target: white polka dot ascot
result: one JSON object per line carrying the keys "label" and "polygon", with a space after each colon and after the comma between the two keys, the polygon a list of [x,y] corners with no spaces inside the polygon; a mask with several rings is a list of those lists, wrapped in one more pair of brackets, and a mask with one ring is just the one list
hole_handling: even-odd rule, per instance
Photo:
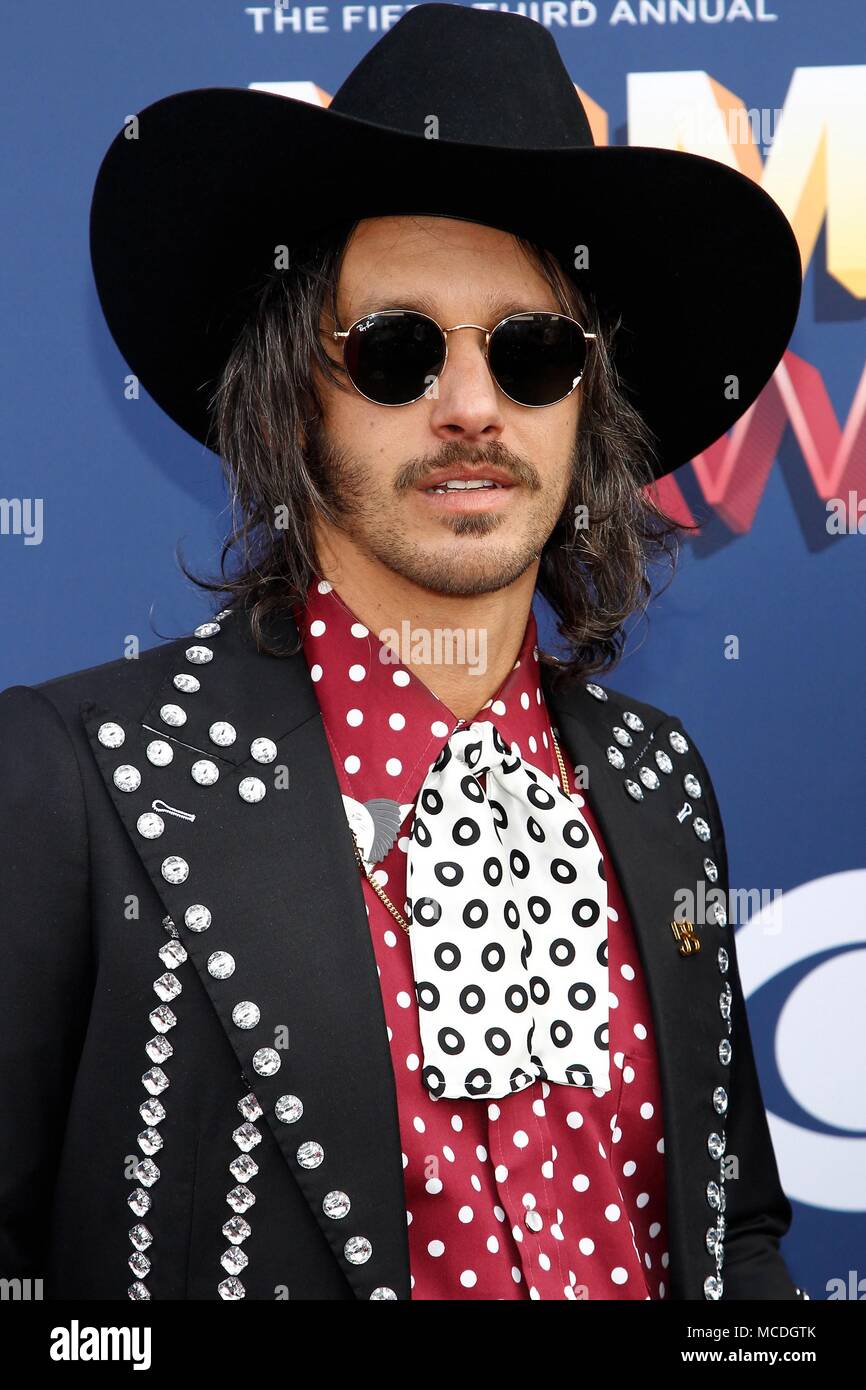
{"label": "white polka dot ascot", "polygon": [[501,1098],[539,1080],[609,1092],[609,999],[607,949],[607,891],[599,845],[577,806],[553,779],[511,751],[492,722],[478,721],[453,733],[429,771],[419,793],[408,850],[407,901],[412,926],[410,938],[424,1060],[423,1077],[430,1094],[452,1098]]}

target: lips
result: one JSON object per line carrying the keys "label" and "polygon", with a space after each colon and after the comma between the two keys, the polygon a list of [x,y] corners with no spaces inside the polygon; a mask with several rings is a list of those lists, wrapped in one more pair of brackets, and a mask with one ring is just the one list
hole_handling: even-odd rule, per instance
{"label": "lips", "polygon": [[420,490],[427,492],[442,492],[449,491],[458,492],[510,488],[515,485],[512,479],[500,469],[470,470],[458,469],[444,469],[429,475],[420,486]]}

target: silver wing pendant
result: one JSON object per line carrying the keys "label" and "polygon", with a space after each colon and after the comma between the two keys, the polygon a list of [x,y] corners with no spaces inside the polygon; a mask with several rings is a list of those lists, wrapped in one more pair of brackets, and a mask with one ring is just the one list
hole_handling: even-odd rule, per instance
{"label": "silver wing pendant", "polygon": [[350,827],[354,833],[360,851],[366,865],[371,868],[385,858],[397,840],[400,828],[413,803],[400,804],[389,798],[374,798],[364,802],[360,802],[344,794],[342,798]]}

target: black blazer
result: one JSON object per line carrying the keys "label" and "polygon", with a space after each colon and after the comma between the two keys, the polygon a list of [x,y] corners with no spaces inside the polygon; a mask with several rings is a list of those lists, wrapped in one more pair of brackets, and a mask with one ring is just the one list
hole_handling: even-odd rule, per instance
{"label": "black blazer", "polygon": [[[131,1229],[147,1227],[143,1284],[153,1299],[219,1299],[228,1219],[237,1218],[252,1229],[239,1248],[249,1261],[238,1274],[248,1299],[410,1298],[401,1148],[389,1045],[359,872],[304,653],[276,659],[256,650],[243,612],[139,655],[0,694],[0,892],[5,948],[0,980],[2,1071],[0,1102],[0,1277],[43,1278],[46,1298],[125,1299],[136,1280]],[[729,885],[724,834],[708,772],[687,730],[688,752],[676,753],[668,737],[680,719],[608,688],[604,699],[573,680],[557,692],[542,669],[551,716],[574,764],[588,768],[588,792],[631,912],[650,997],[663,1087],[671,1298],[701,1300],[716,1264],[705,1239],[716,1218],[706,1195],[721,1166],[708,1152],[708,1135],[723,1132],[740,1174],[726,1183],[724,1299],[799,1299],[777,1247],[792,1214],[780,1184],[756,1073],[731,928],[711,923],[695,928],[701,950],[682,956],[671,927],[676,889],[706,881],[704,857],[714,859],[722,891]],[[623,788],[663,748],[675,767],[637,802]],[[606,755],[627,708],[644,722],[618,770]],[[135,1179],[146,1129],[164,1141],[148,1160],[160,1173],[149,1188]],[[170,1083],[157,1097],[166,1115],[140,1114],[145,1076]],[[731,1061],[720,1061],[719,1042],[729,1037],[719,1000],[726,980],[731,985]],[[333,1220],[322,1209],[326,1192],[348,1193],[349,1214]],[[241,1000],[258,1005],[260,1022],[237,1027],[232,1009]],[[191,767],[206,759],[220,770],[213,786],[192,780]],[[278,757],[265,765],[250,754],[255,739],[273,739]],[[226,1195],[244,1186],[256,1199],[247,1212],[235,1212]],[[209,733],[218,720],[232,724],[237,739],[218,746]],[[145,750],[156,741],[174,752],[169,763],[156,766]],[[231,953],[235,972],[223,979],[207,963]],[[131,791],[114,784],[121,765],[138,770]],[[187,671],[201,683],[194,693],[176,688],[173,677]],[[702,795],[687,797],[681,779],[689,771],[699,779]],[[717,1114],[712,1097],[720,1085],[730,1097],[726,1115]],[[127,1200],[138,1188],[153,1205],[142,1215]],[[165,828],[153,839],[143,829],[156,808]],[[255,1054],[278,1059],[278,1071],[259,1074]],[[243,799],[257,776],[268,788],[262,800]],[[186,722],[166,723],[166,705],[180,706]],[[259,1170],[249,1178],[235,1132]],[[699,814],[710,827],[706,843],[692,829]],[[285,617],[273,630],[292,639],[295,625]],[[717,952],[723,944],[731,962],[722,976]]]}

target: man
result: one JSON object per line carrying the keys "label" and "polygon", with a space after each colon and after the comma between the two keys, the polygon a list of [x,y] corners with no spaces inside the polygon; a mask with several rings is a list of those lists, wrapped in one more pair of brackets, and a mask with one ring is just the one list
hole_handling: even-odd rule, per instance
{"label": "man", "polygon": [[[239,517],[239,568],[211,584],[232,600],[193,634],[142,654],[0,696],[4,912],[17,927],[4,971],[2,1274],[45,1277],[49,1297],[160,1299],[800,1299],[777,1248],[792,1218],[772,1154],[725,904],[728,880],[724,833],[708,770],[679,718],[585,678],[616,660],[626,618],[646,601],[648,560],[667,549],[671,526],[646,489],[741,416],[771,374],[794,323],[800,284],[796,245],[777,207],[749,181],[711,162],[654,150],[598,150],[550,35],[526,19],[441,4],[414,8],[369,53],[325,112],[257,92],[182,93],[141,112],[139,142],[117,138],[99,173],[92,217],[93,265],[106,318],[133,370],[171,416],[221,453]],[[531,605],[536,586],[551,599],[570,658],[557,663],[539,651]],[[284,191],[316,170],[324,180],[315,207]],[[643,217],[629,264],[621,221],[629,205]],[[714,271],[721,215],[741,240]],[[685,922],[676,902],[685,889],[712,906]]]}

